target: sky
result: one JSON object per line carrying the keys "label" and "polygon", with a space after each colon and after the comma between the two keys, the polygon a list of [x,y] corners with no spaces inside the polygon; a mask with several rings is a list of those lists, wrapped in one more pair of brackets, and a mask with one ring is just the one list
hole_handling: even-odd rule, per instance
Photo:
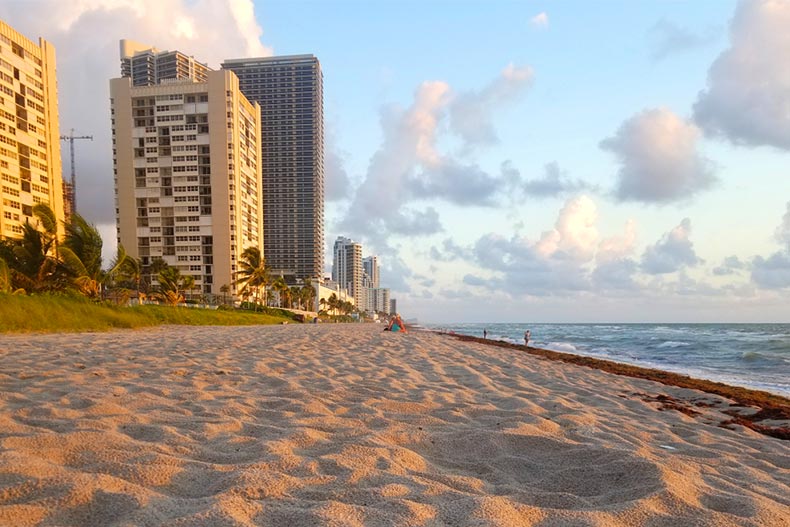
{"label": "sky", "polygon": [[347,1],[181,0],[0,0],[0,17],[31,39],[43,37],[56,45],[61,129],[96,138],[77,143],[79,210],[104,233],[107,259],[115,252],[108,80],[119,75],[118,40],[126,38],[188,53],[218,69],[222,59],[307,53],[318,56],[324,75],[326,139],[326,260],[329,273],[333,239],[342,235],[362,242],[364,255],[377,254],[382,262],[382,287],[390,287],[403,316],[426,322],[790,322],[790,4],[790,0],[520,0]]}

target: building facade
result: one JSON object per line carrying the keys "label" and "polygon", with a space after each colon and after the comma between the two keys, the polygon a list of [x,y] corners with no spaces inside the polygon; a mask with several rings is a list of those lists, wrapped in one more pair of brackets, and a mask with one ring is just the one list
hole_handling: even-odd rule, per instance
{"label": "building facade", "polygon": [[55,50],[52,44],[42,39],[36,44],[0,20],[0,175],[2,186],[2,202],[0,206],[0,237],[20,237],[25,222],[36,223],[32,209],[36,204],[44,203],[50,206],[58,221],[58,234],[63,235],[64,211],[56,73]]}
{"label": "building facade", "polygon": [[333,254],[332,281],[348,291],[355,301],[355,305],[363,309],[365,305],[365,294],[362,282],[363,271],[362,270],[362,245],[348,238],[340,236],[334,243]]}
{"label": "building facade", "polygon": [[363,258],[363,271],[364,275],[363,279],[366,287],[375,288],[380,288],[380,267],[377,256],[370,256]]}
{"label": "building facade", "polygon": [[259,105],[249,102],[241,92],[235,74],[229,71],[209,71],[205,82],[171,81],[161,84],[134,87],[129,77],[112,79],[110,83],[115,181],[116,216],[118,239],[130,255],[141,259],[145,270],[158,258],[195,278],[196,285],[205,294],[219,294],[221,286],[228,285],[235,294],[234,278],[240,256],[247,247],[257,247],[263,251],[260,119]]}
{"label": "building facade", "polygon": [[274,274],[283,274],[287,279],[322,278],[324,259],[324,139],[323,116],[323,83],[320,62],[312,54],[263,58],[226,60],[221,67],[237,74],[242,92],[252,101],[258,102],[261,107],[262,130],[263,198],[266,261]]}
{"label": "building facade", "polygon": [[132,86],[148,86],[158,84],[168,80],[192,80],[198,82],[206,82],[208,73],[210,70],[206,64],[198,62],[194,58],[178,51],[161,51],[156,48],[130,40],[126,39],[120,41],[121,73],[122,77],[131,77]]}
{"label": "building facade", "polygon": [[386,288],[366,288],[366,311],[371,314],[376,313],[381,313],[390,314],[390,289]]}

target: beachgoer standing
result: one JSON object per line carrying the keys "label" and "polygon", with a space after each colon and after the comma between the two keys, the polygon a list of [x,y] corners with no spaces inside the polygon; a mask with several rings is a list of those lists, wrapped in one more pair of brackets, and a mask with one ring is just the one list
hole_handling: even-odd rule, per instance
{"label": "beachgoer standing", "polygon": [[531,335],[531,331],[529,330],[527,330],[524,334],[525,347],[526,346],[528,346]]}
{"label": "beachgoer standing", "polygon": [[487,330],[485,329],[484,328],[483,333],[484,339],[488,338],[487,337]]}

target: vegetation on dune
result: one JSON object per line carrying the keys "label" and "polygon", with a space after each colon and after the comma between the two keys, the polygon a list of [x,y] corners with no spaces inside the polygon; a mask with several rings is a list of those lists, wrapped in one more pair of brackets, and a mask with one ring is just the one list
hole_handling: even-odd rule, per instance
{"label": "vegetation on dune", "polygon": [[[254,247],[247,248],[242,254],[233,284],[242,300],[240,312],[227,304],[231,285],[220,286],[221,295],[203,295],[194,277],[156,257],[145,266],[142,261],[127,254],[122,244],[107,270],[102,267],[102,239],[96,227],[75,212],[63,226],[64,235],[59,238],[57,218],[46,204],[38,204],[33,209],[35,221],[24,224],[21,238],[0,239],[0,295],[35,295],[36,299],[22,300],[4,297],[0,331],[71,331],[144,326],[159,323],[186,324],[246,324],[275,323],[300,318],[283,309],[313,310],[316,291],[308,279],[300,286],[289,286],[282,276],[273,278],[260,251]],[[327,301],[321,300],[322,316],[334,321],[352,320],[349,315],[356,310],[350,302],[340,301],[334,293]],[[212,302],[223,310],[221,314],[179,309],[185,304],[204,304]],[[165,306],[128,306],[132,297],[141,305],[145,299],[156,300]],[[14,313],[12,305],[23,311]]]}
{"label": "vegetation on dune", "polygon": [[[246,313],[223,304],[223,311],[172,307],[205,301],[203,297],[194,298],[195,279],[158,258],[145,268],[140,260],[129,256],[121,245],[108,270],[102,268],[102,240],[97,228],[75,212],[63,225],[65,234],[59,239],[56,216],[46,204],[38,204],[33,209],[37,224],[25,223],[21,239],[0,239],[0,331],[74,331],[147,326],[158,324],[232,325],[277,323],[294,320],[292,314],[285,312]],[[259,261],[255,264],[248,248],[249,264],[256,269],[242,291],[250,292],[268,285],[267,272],[258,252]],[[133,293],[138,300],[149,298],[160,301],[167,306],[145,305],[126,307]],[[313,297],[306,290],[308,284],[293,295],[306,306]],[[279,299],[290,298],[291,289],[286,286]],[[221,289],[224,299],[230,288],[224,285]],[[155,278],[155,286],[148,282],[149,277]]]}
{"label": "vegetation on dune", "polygon": [[292,317],[265,313],[258,313],[235,310],[213,310],[151,305],[124,307],[105,302],[101,303],[94,302],[82,296],[46,294],[26,296],[0,293],[0,332],[56,332],[101,331],[119,328],[131,328],[153,326],[163,324],[186,325],[244,325],[277,324],[294,321]]}

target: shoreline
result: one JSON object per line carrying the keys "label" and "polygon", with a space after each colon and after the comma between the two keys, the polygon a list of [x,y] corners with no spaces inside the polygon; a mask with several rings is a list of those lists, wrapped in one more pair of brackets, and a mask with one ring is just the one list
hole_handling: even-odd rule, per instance
{"label": "shoreline", "polygon": [[[653,381],[672,387],[693,389],[725,397],[737,403],[744,410],[730,409],[722,410],[733,418],[724,422],[718,426],[727,427],[735,424],[744,426],[762,434],[785,440],[790,440],[790,399],[770,392],[737,386],[657,369],[631,365],[608,360],[520,345],[501,340],[487,339],[463,334],[431,331],[436,334],[452,337],[461,341],[478,343],[496,347],[518,350],[545,359],[591,368],[617,375]],[[674,409],[692,416],[700,414],[691,406],[701,406],[707,403],[700,402],[689,404],[666,395],[666,399],[658,399],[667,409]],[[774,424],[770,421],[787,421],[787,423]]]}

